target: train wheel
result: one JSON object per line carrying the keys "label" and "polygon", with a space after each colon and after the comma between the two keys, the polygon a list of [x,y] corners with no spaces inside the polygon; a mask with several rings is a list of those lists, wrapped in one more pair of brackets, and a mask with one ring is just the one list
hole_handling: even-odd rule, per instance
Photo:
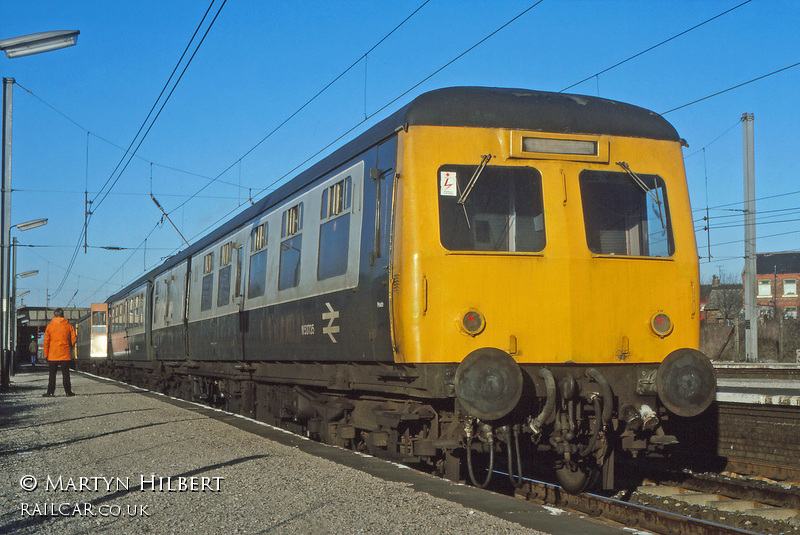
{"label": "train wheel", "polygon": [[585,490],[595,488],[598,484],[600,480],[600,469],[596,466],[588,466],[584,464],[564,463],[559,467],[557,466],[555,472],[560,486],[569,494],[578,494],[584,492]]}

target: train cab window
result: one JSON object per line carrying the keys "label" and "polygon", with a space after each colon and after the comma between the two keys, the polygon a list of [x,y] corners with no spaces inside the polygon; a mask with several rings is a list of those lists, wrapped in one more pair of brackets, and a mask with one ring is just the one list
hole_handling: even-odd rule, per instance
{"label": "train cab window", "polygon": [[348,177],[334,184],[323,191],[321,206],[320,221],[319,250],[317,276],[318,280],[323,280],[345,274],[347,267],[349,243],[351,198],[352,194],[352,178]]}
{"label": "train cab window", "polygon": [[440,237],[443,246],[452,251],[533,252],[543,251],[545,244],[545,236],[542,194],[542,178],[538,170],[528,167],[512,167],[486,166],[478,173],[478,166],[448,165],[440,168],[437,177],[438,184]]}
{"label": "train cab window", "polygon": [[219,263],[217,307],[226,306],[230,301],[231,269],[232,247],[232,243],[227,243],[220,246]]}
{"label": "train cab window", "polygon": [[213,301],[213,251],[205,255],[203,265],[203,272],[201,300],[201,311],[206,311],[211,309]]}
{"label": "train cab window", "polygon": [[251,231],[250,244],[250,251],[248,287],[248,299],[265,295],[267,266],[267,223],[263,223],[256,227]]}
{"label": "train cab window", "polygon": [[107,315],[106,311],[99,311],[97,310],[92,312],[92,333],[99,334],[107,334]]}
{"label": "train cab window", "polygon": [[302,237],[303,219],[303,202],[283,212],[280,252],[278,289],[283,290],[298,286],[300,277]]}
{"label": "train cab window", "polygon": [[620,172],[594,171],[585,170],[580,175],[580,187],[588,247],[594,254],[654,257],[670,257],[674,251],[674,246],[665,186],[663,180],[659,176]]}

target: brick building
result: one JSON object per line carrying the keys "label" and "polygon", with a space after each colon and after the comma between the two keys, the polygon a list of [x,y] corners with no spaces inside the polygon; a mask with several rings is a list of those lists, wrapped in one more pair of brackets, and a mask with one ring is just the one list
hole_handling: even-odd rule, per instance
{"label": "brick building", "polygon": [[723,323],[730,324],[741,315],[743,307],[743,284],[721,283],[720,279],[715,274],[710,285],[705,284],[701,285],[700,298],[700,320],[707,323]]}
{"label": "brick building", "polygon": [[798,293],[798,283],[800,279],[800,250],[791,252],[761,253],[756,255],[757,293],[757,302],[759,310],[762,314],[771,315],[773,311],[785,318],[797,319],[800,305],[800,297]]}

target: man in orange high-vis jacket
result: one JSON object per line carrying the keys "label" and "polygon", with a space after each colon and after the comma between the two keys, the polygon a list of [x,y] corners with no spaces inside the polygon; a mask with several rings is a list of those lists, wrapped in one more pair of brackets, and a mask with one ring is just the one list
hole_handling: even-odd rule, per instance
{"label": "man in orange high-vis jacket", "polygon": [[57,308],[54,312],[54,317],[46,329],[43,346],[43,352],[49,367],[49,379],[47,392],[42,397],[54,397],[57,370],[60,366],[62,370],[62,381],[67,396],[74,396],[71,387],[69,367],[71,359],[72,348],[76,342],[76,333],[74,328],[64,317],[63,309]]}

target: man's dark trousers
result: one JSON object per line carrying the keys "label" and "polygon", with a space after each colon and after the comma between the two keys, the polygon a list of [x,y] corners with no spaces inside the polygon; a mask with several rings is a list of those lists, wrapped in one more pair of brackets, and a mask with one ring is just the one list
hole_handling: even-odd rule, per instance
{"label": "man's dark trousers", "polygon": [[62,371],[62,380],[65,392],[68,394],[72,393],[69,368],[71,361],[66,360],[64,361],[48,361],[49,369],[49,379],[47,393],[51,395],[55,393],[56,383],[56,377],[58,368],[61,367]]}

